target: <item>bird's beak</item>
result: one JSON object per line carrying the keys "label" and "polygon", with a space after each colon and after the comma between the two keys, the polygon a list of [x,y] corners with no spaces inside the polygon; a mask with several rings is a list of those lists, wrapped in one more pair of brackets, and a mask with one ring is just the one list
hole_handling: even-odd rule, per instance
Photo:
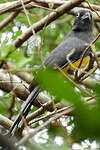
{"label": "bird's beak", "polygon": [[86,12],[88,13],[84,13],[86,14],[81,17],[82,19],[83,20],[89,18],[87,19],[91,20],[91,17],[89,12]]}

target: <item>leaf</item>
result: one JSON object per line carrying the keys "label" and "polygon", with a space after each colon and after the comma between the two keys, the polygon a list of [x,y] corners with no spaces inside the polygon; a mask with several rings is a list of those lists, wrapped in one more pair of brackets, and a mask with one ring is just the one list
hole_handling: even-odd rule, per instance
{"label": "leaf", "polygon": [[[74,116],[74,125],[75,125],[73,129],[73,135],[74,135],[76,139],[78,139],[83,138],[81,139],[92,138],[93,140],[94,136],[96,138],[100,138],[100,119],[100,107],[96,106],[92,108],[86,104],[81,100],[81,98],[80,94],[75,91],[75,86],[69,81],[65,78],[59,73],[56,71],[48,69],[44,70],[42,69],[37,72],[37,82],[42,85],[40,86],[44,89],[50,92],[50,94],[55,96],[58,97],[61,101],[61,99],[65,99],[70,102],[74,104],[75,108],[75,110],[73,114]],[[99,85],[95,87],[95,92],[96,90],[97,95],[99,95],[99,102],[100,100],[100,85]],[[100,101],[99,104],[100,106]]]}
{"label": "leaf", "polygon": [[17,67],[20,68],[21,68],[31,61],[33,57],[28,57],[30,58],[25,57],[21,51],[16,51],[9,56],[9,57],[17,63]]}
{"label": "leaf", "polygon": [[[55,136],[59,136],[62,135],[63,131],[62,127],[59,122],[56,120],[55,123],[54,121],[52,125],[51,123],[48,129],[48,132],[51,137],[54,138]],[[55,125],[56,123],[57,121],[58,123],[57,124],[59,125]]]}
{"label": "leaf", "polygon": [[97,99],[97,103],[93,106],[95,107],[90,108],[92,107],[88,107],[88,109],[87,110],[83,110],[83,109],[79,112],[78,108],[75,112],[74,117],[74,122],[75,126],[73,130],[73,134],[77,140],[78,139],[83,140],[83,139],[90,138],[93,140],[96,139],[100,139],[100,133],[99,135],[100,131],[100,84],[97,84],[93,89],[95,93],[97,96],[96,101]]}
{"label": "leaf", "polygon": [[80,94],[76,92],[74,88],[75,88],[73,84],[70,82],[64,77],[59,73],[58,72],[54,70],[46,69],[47,70],[40,69],[37,73],[37,82],[42,85],[42,88],[50,92],[52,96],[53,95],[56,96],[60,99],[66,99],[70,101],[70,102],[74,102],[75,103],[74,99],[75,101],[75,99],[79,100],[80,98]]}
{"label": "leaf", "polygon": [[15,49],[14,45],[7,45],[7,41],[4,41],[1,47],[0,48],[0,60],[4,60],[8,55],[8,54],[12,53]]}
{"label": "leaf", "polygon": [[76,91],[75,92],[75,87],[72,82],[71,82],[60,73],[55,70],[47,69],[45,70],[41,69],[37,72],[36,76],[37,75],[36,79],[38,84],[40,84],[42,88],[50,92],[51,95],[56,96],[59,100],[59,101],[63,99],[68,101],[69,102],[70,102],[75,105],[76,109],[78,109],[78,113],[82,112],[80,111],[83,110],[84,110],[86,116],[86,112],[88,111],[88,105],[84,104],[84,103],[81,99],[81,93],[80,93]]}
{"label": "leaf", "polygon": [[14,40],[23,33],[21,32],[23,31],[19,30],[13,35],[12,39],[14,39]]}
{"label": "leaf", "polygon": [[7,108],[3,102],[1,100],[0,103],[0,114],[4,114],[7,113]]}

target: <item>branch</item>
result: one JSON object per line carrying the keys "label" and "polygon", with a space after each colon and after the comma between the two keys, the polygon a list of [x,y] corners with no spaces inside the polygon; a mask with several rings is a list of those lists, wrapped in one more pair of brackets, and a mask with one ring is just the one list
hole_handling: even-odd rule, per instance
{"label": "branch", "polygon": [[[11,73],[13,72],[13,70],[15,75],[16,75],[20,78],[26,82],[30,84],[32,82],[33,78],[32,74],[30,74],[28,73],[26,68],[24,69],[16,70],[16,66],[8,62],[7,61],[7,66],[4,65],[1,67]],[[30,67],[28,71],[32,72],[32,68],[31,70]],[[14,71],[14,70],[15,70],[16,71]]]}
{"label": "branch", "polygon": [[[12,80],[10,80],[10,77],[3,69],[2,73],[0,70],[0,89],[2,89],[4,91],[9,92],[13,90],[14,88],[14,91],[17,97],[18,97],[23,100],[27,100],[26,99],[29,94],[29,92],[27,88],[25,87],[28,87],[28,84],[24,83],[25,84],[21,84],[23,83],[23,79],[22,81],[18,76],[12,75],[11,74]],[[90,88],[95,86],[98,82],[94,79],[93,79],[90,77],[88,78],[83,81],[82,80],[82,84],[88,87],[90,87]],[[40,103],[43,104],[46,102],[50,101],[50,99],[41,92],[38,97],[39,98],[37,98]],[[100,57],[100,52],[96,52],[96,56],[99,57]],[[35,102],[36,106],[40,107],[40,104],[37,102]],[[28,74],[27,73],[25,78],[27,79],[27,78],[29,77],[26,77],[30,75]],[[24,73],[25,72],[21,72],[23,76]],[[30,81],[29,84],[31,81],[30,79]]]}
{"label": "branch", "polygon": [[9,74],[4,72],[0,72],[0,89],[5,90],[3,91],[9,92],[13,90],[15,92],[16,96],[20,98],[20,99],[24,99],[25,100],[29,94],[29,92],[27,88],[25,87],[28,87],[28,84],[27,84],[23,82],[23,83],[22,85],[22,80],[19,80],[21,79],[16,76],[12,75],[11,74],[11,79],[9,75]]}
{"label": "branch", "polygon": [[14,47],[20,47],[32,34],[32,29],[36,32],[40,31],[43,27],[45,27],[53,21],[62,15],[66,12],[67,12],[74,7],[78,5],[85,0],[69,0],[71,1],[67,1],[67,2],[56,9],[54,10],[56,11],[52,12],[48,15],[36,23],[34,24],[30,27],[29,28],[29,29],[15,40],[13,44],[16,46]]}
{"label": "branch", "polygon": [[[34,131],[30,132],[27,133],[26,136],[23,137],[18,143],[18,145],[21,145],[25,143],[29,138],[33,136],[38,132],[49,125],[54,121],[63,116],[63,115],[67,115],[71,114],[74,110],[74,107],[72,106],[68,106],[70,107],[66,107],[62,109],[59,109],[56,113],[56,115],[55,112],[51,112],[51,115],[51,116],[49,114],[49,116],[47,114],[47,118],[50,117],[52,118],[50,118],[50,119],[46,121],[41,125],[36,128],[35,129]],[[90,100],[85,102],[88,104],[94,104],[95,102],[95,100]],[[53,117],[51,117],[52,115],[55,115]],[[41,121],[41,118],[40,119]]]}
{"label": "branch", "polygon": [[55,109],[56,105],[55,103],[55,108],[53,102],[49,101],[50,102],[45,103],[38,109],[32,113],[27,116],[27,119],[26,117],[27,122],[29,122],[34,119],[38,116],[42,114],[47,110],[48,111],[53,111]]}
{"label": "branch", "polygon": [[[60,0],[52,0],[54,1],[50,0],[34,0],[34,2],[33,2],[30,0],[23,0],[25,5],[25,8],[33,8],[38,7],[36,6],[38,3],[38,6],[48,7],[50,6],[47,4],[51,4],[52,3],[54,5],[53,8],[56,8],[61,5],[67,2],[68,1],[62,0],[64,1]],[[23,9],[20,1],[14,1],[12,2],[8,2],[0,4],[0,14],[3,14],[10,11],[22,10]],[[90,5],[91,7],[97,11],[100,11],[100,6],[99,5],[91,4]],[[89,5],[85,2],[82,2],[80,6],[84,8],[89,8],[90,9]]]}
{"label": "branch", "polygon": [[[25,87],[28,87],[28,84],[27,84],[17,76],[13,75],[11,75],[12,79],[11,81],[9,74],[8,76],[8,72],[7,74],[5,70],[4,70],[1,72],[0,70],[0,89],[4,90],[2,91],[11,92],[13,90],[17,97],[18,97],[23,100],[26,100],[27,96],[28,98],[29,93],[28,88]],[[38,107],[42,106],[40,105],[45,103],[52,100],[46,96],[41,92],[38,97],[36,101],[35,100],[35,105]],[[93,79],[90,77],[86,78],[83,82],[82,80],[82,84],[88,87],[90,87],[90,88],[95,86],[98,82],[94,79]],[[96,56],[99,57],[100,57],[100,52],[96,52]],[[27,73],[26,76],[26,78],[28,78],[27,76],[29,76]],[[24,74],[24,72],[21,73]],[[30,81],[31,83],[31,80]]]}
{"label": "branch", "polygon": [[[18,77],[15,75],[10,74],[10,77],[9,74],[3,71],[1,72],[0,70],[0,89],[4,91],[9,92],[13,91],[15,93],[17,97],[23,100],[27,100],[26,99],[30,93],[28,89],[28,84],[26,83]],[[38,96],[34,103],[35,106],[40,107],[42,103],[43,104],[47,102],[52,100],[41,92]]]}
{"label": "branch", "polygon": [[19,13],[21,11],[18,11],[14,12],[0,23],[0,30],[6,26],[11,22],[15,19],[13,18],[17,18],[16,17]]}
{"label": "branch", "polygon": [[[76,15],[76,13],[80,10],[85,9],[81,7],[76,7],[72,9],[68,12],[71,13],[69,14]],[[96,21],[100,21],[100,17],[98,15],[100,15],[100,11],[95,11],[99,14],[97,15],[94,11],[92,11],[93,19]]]}
{"label": "branch", "polygon": [[[27,119],[27,122],[31,122],[28,124],[31,124],[40,120],[45,119],[43,118],[48,118],[55,114],[59,113],[66,110],[70,110],[70,107],[72,110],[73,106],[64,107],[63,105],[63,107],[59,109],[59,108],[56,110],[53,109],[57,107],[54,107],[57,105],[55,103],[55,106],[54,106],[52,102],[48,102],[46,103],[38,109],[32,113],[28,115],[26,119]],[[12,121],[6,117],[0,114],[0,126],[1,124],[4,128],[9,129],[13,123],[13,121]],[[87,99],[85,100],[87,104],[94,104],[95,103],[95,99],[91,99],[89,100]],[[41,114],[45,114],[44,113],[46,110],[51,111],[53,111],[49,114],[47,114],[43,116],[40,116]],[[70,115],[68,114],[73,112],[72,111],[68,111],[67,115]],[[39,118],[35,118],[38,116],[39,116],[41,117]]]}
{"label": "branch", "polygon": [[4,128],[9,129],[13,123],[13,121],[12,121],[6,117],[0,114],[0,126],[1,124]]}
{"label": "branch", "polygon": [[33,132],[29,133],[21,139],[18,143],[18,145],[21,145],[25,143],[29,138],[33,136],[42,129],[46,127],[52,123],[52,121],[56,120],[62,116],[70,113],[71,111],[72,113],[72,108],[68,108],[67,110],[62,111],[62,112],[57,114],[53,117],[48,120],[38,127],[36,128],[35,129]]}
{"label": "branch", "polygon": [[[32,120],[34,118],[39,117],[37,116],[41,115],[46,111],[53,111],[54,109],[53,103],[52,102],[48,102],[46,103],[38,109],[32,113],[28,115],[27,120],[26,118],[27,122],[28,122]],[[13,121],[12,121],[6,117],[0,114],[0,125],[4,127],[4,128],[9,130],[13,123]],[[16,129],[16,133],[17,135],[19,131],[20,133],[18,134],[21,134],[24,127],[24,125],[23,123],[20,129],[19,127],[17,131]]]}
{"label": "branch", "polygon": [[[0,14],[3,14],[12,10],[13,9],[15,9],[21,6],[22,6],[21,1],[17,1],[13,2],[9,2],[4,4],[0,4]],[[24,0],[24,4],[27,4],[31,2],[31,0]]]}
{"label": "branch", "polygon": [[90,4],[91,5],[89,6],[87,2],[82,2],[84,3],[81,3],[80,7],[81,5],[81,7],[90,9],[90,7],[92,8],[97,11],[100,11],[100,5]]}
{"label": "branch", "polygon": [[100,57],[100,51],[99,51],[97,52],[96,53],[97,57]]}

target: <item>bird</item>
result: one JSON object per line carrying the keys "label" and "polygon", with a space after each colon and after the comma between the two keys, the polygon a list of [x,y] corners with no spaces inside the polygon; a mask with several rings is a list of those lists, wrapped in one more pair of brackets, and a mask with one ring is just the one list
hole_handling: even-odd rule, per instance
{"label": "bird", "polygon": [[[75,68],[79,67],[78,66],[83,53],[87,47],[89,43],[91,43],[94,39],[93,29],[94,21],[92,16],[92,12],[89,10],[83,9],[79,11],[78,11],[76,15],[72,29],[65,37],[59,45],[51,51],[47,57],[45,58],[43,62],[46,67],[49,68],[54,68],[54,65],[56,65],[60,67],[66,74],[69,73],[75,72]],[[30,88],[30,93],[28,97],[24,103],[21,110],[20,111],[13,124],[10,128],[7,134],[9,137],[14,135],[15,131],[19,124],[22,120],[22,114],[25,119],[30,110],[32,105],[34,105],[34,101],[40,92],[41,89],[39,85],[33,85],[33,81],[30,85],[29,90]],[[81,67],[85,67],[89,61],[89,60],[91,57],[92,52],[91,48],[89,48],[86,54],[82,63]],[[74,65],[71,65],[72,63]],[[70,63],[71,61],[71,64]]]}

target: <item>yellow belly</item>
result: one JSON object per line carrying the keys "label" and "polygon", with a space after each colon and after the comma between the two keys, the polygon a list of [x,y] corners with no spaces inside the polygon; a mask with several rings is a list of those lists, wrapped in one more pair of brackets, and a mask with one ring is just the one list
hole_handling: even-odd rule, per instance
{"label": "yellow belly", "polygon": [[[74,71],[78,70],[78,65],[79,67],[80,61],[82,59],[80,59],[75,62],[69,65],[62,70],[65,72],[67,72],[69,70],[73,70]],[[80,67],[80,68],[84,68],[89,62],[90,61],[90,57],[88,56],[84,58]]]}

